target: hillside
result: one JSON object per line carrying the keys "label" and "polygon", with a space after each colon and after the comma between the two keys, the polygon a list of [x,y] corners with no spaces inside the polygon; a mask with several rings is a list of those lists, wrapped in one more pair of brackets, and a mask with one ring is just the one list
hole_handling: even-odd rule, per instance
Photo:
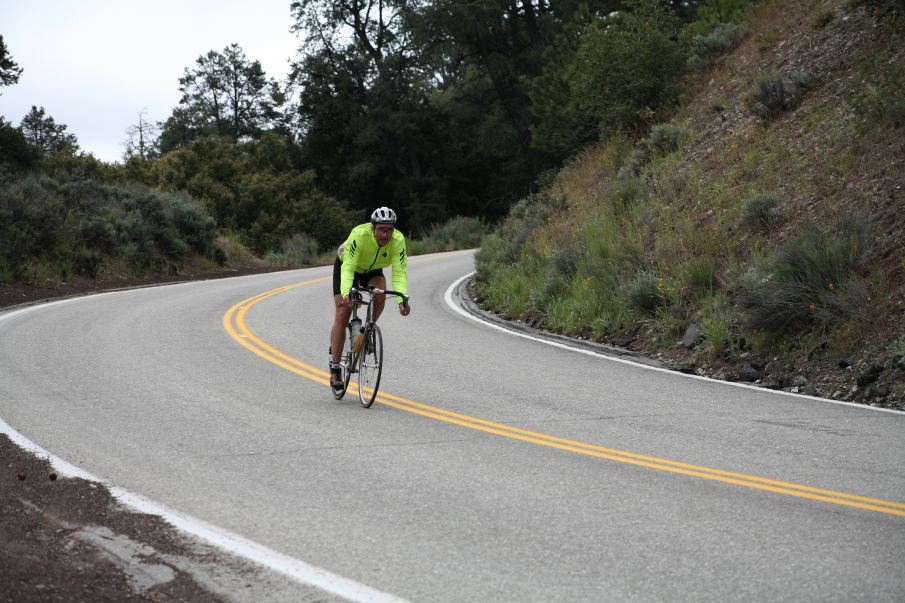
{"label": "hillside", "polygon": [[734,47],[687,77],[683,101],[668,124],[655,125],[646,140],[634,141],[611,139],[583,152],[562,169],[543,191],[517,204],[501,229],[486,239],[479,256],[476,295],[486,308],[537,327],[644,352],[685,371],[791,391],[905,409],[905,43],[905,5],[895,1],[814,0],[798,3],[758,2],[735,35]]}

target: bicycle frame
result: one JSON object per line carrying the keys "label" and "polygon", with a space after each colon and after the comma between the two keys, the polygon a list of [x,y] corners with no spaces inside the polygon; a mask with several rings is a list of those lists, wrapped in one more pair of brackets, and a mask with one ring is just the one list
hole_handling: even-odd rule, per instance
{"label": "bicycle frame", "polygon": [[[402,297],[404,305],[408,303],[409,297],[405,294],[389,290],[386,290],[371,286],[363,289],[352,287],[349,295],[352,308],[349,324],[354,320],[359,319],[358,314],[358,306],[367,306],[365,319],[362,324],[362,332],[366,332],[366,327],[373,324],[374,305],[376,300],[376,296],[382,294],[389,296]],[[362,294],[369,294],[368,300],[364,301]]]}

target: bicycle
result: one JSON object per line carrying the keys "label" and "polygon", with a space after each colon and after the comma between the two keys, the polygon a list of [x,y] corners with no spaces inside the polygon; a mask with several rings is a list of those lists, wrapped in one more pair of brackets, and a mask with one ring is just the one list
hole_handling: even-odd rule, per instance
{"label": "bicycle", "polygon": [[[331,383],[331,389],[335,399],[340,400],[344,396],[353,373],[358,373],[359,398],[363,408],[369,408],[376,398],[382,372],[383,344],[380,329],[373,319],[375,298],[379,294],[402,297],[404,305],[408,303],[410,297],[401,293],[371,286],[366,289],[352,288],[349,295],[352,307],[352,313],[347,327],[348,331],[346,345],[340,362],[342,374],[342,387],[334,387]],[[367,306],[364,325],[358,315],[359,306]],[[369,298],[365,302],[364,294]]]}

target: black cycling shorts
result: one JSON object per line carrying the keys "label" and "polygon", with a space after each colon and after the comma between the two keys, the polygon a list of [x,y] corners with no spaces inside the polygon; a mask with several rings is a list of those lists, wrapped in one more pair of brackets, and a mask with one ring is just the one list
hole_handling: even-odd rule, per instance
{"label": "black cycling shorts", "polygon": [[[378,269],[363,273],[355,273],[353,281],[353,286],[360,288],[366,288],[370,280],[376,276],[384,276],[382,269]],[[333,291],[334,295],[340,295],[341,275],[341,267],[342,263],[341,259],[337,257],[334,264],[333,275]]]}

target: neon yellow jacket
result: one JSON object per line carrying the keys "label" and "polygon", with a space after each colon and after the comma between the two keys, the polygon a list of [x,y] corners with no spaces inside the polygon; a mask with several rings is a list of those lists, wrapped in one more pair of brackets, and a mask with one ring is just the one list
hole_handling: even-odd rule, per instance
{"label": "neon yellow jacket", "polygon": [[[353,283],[355,273],[363,273],[392,266],[392,290],[407,294],[407,255],[405,237],[399,230],[394,230],[391,240],[386,246],[380,247],[373,233],[371,223],[366,223],[353,228],[347,239],[340,248],[341,269],[340,292],[341,296],[347,296]],[[402,303],[402,299],[397,297],[397,303]]]}

